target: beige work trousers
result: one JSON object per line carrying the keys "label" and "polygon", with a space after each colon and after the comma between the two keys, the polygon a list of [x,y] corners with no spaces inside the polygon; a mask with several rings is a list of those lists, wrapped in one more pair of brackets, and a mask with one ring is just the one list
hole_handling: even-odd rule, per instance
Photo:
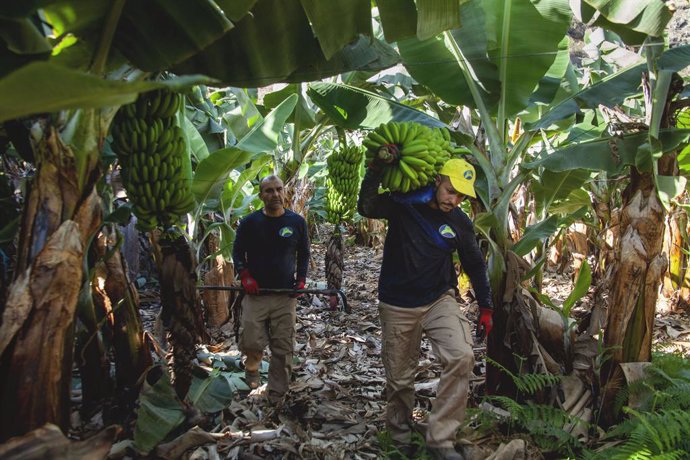
{"label": "beige work trousers", "polygon": [[413,422],[412,413],[414,406],[414,381],[420,353],[422,333],[426,334],[431,343],[433,352],[442,365],[442,370],[435,400],[429,417],[426,439],[428,447],[453,447],[456,433],[465,416],[470,374],[473,370],[474,362],[470,325],[466,317],[462,314],[451,290],[432,303],[421,307],[409,308],[398,307],[381,302],[379,308],[382,330],[382,355],[386,376],[386,394],[387,400],[386,417],[387,427],[394,441],[404,445],[410,443]]}
{"label": "beige work trousers", "polygon": [[296,312],[297,299],[291,298],[286,294],[274,294],[270,295],[245,295],[242,301],[242,313],[240,330],[239,349],[246,355],[245,368],[247,372],[258,372],[266,345],[270,350],[269,372],[267,390],[269,400],[273,402],[279,402],[288,391],[291,377],[295,334]]}

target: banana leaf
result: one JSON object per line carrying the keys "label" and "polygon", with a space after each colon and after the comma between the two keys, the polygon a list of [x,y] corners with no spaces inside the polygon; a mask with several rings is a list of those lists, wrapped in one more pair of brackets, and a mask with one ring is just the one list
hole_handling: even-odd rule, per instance
{"label": "banana leaf", "polygon": [[578,275],[572,290],[561,306],[564,317],[569,317],[572,308],[576,302],[586,295],[591,285],[592,276],[589,264],[585,258],[578,273]]}
{"label": "banana leaf", "polygon": [[208,157],[209,153],[208,149],[204,140],[199,132],[193,124],[187,117],[183,117],[183,128],[192,157],[198,162]]}
{"label": "banana leaf", "polygon": [[[415,80],[427,87],[438,97],[450,104],[474,107],[475,103],[461,68],[442,37],[437,37],[421,41],[416,37],[398,42],[399,51],[406,69]],[[462,27],[451,32],[454,39],[461,46],[464,57],[472,67],[477,82],[482,92],[482,96],[488,105],[493,105],[497,102],[500,92],[500,83],[496,64],[488,59],[487,52],[488,47],[486,27],[487,17],[480,0],[473,0],[461,6]]]}
{"label": "banana leaf", "polygon": [[199,83],[211,82],[206,76],[186,76],[158,82],[148,81],[134,81],[130,82],[106,80],[84,72],[67,68],[50,62],[33,62],[13,72],[0,80],[0,122],[39,113],[48,113],[66,109],[114,107],[133,102],[139,93],[165,87],[177,89]]}
{"label": "banana leaf", "polygon": [[309,85],[307,93],[314,103],[321,108],[337,126],[349,129],[356,129],[361,128],[372,129],[391,120],[402,121],[412,121],[433,127],[445,127],[446,125],[439,120],[417,110],[369,91],[347,85],[318,82]]}
{"label": "banana leaf", "polygon": [[[552,108],[536,123],[526,124],[525,128],[529,130],[547,129],[553,124],[575,113],[579,113],[581,108],[596,108],[601,104],[611,107],[621,103],[630,97],[641,93],[641,77],[643,72],[647,71],[647,63],[641,63],[629,67],[607,77],[564,100]],[[657,63],[660,70],[669,70],[675,72],[681,71],[690,65],[690,45],[684,45],[665,51]]]}
{"label": "banana leaf", "polygon": [[[472,0],[460,6],[462,27],[451,32],[484,92],[483,97],[489,105],[498,103],[495,109],[506,116],[514,115],[529,105],[531,95],[552,65],[571,19],[567,0],[550,0],[538,2],[511,2],[511,9],[506,9],[503,1],[492,0],[486,1]],[[448,103],[476,106],[467,89],[462,69],[453,56],[453,52],[444,41],[437,38],[423,41],[409,39],[399,43],[400,52],[405,66],[416,80],[430,89]]]}
{"label": "banana leaf", "polygon": [[[642,45],[647,36],[662,37],[666,27],[673,14],[662,0],[585,0],[583,5],[580,0],[572,4],[581,19],[589,25],[601,27],[615,32],[629,45]],[[578,3],[582,5],[578,9]]]}
{"label": "banana leaf", "polygon": [[377,0],[377,4],[382,25],[385,37],[388,42],[396,42],[416,35],[417,25],[417,10],[414,0]]}
{"label": "banana leaf", "polygon": [[[553,152],[533,162],[525,163],[522,166],[528,169],[542,167],[550,171],[566,171],[576,169],[583,169],[591,171],[605,171],[610,174],[617,174],[622,172],[625,167],[636,164],[639,147],[645,144],[648,139],[648,134],[643,132],[628,135],[609,137],[565,146],[557,149]],[[676,149],[690,140],[690,129],[679,129],[672,128],[659,130],[660,151],[665,153]]]}
{"label": "banana leaf", "polygon": [[31,20],[25,18],[11,19],[0,17],[0,79],[15,69],[34,61],[48,59],[51,53],[52,48],[45,38],[39,31]]}
{"label": "banana leaf", "polygon": [[357,38],[360,34],[372,36],[371,7],[369,0],[330,0],[326,2],[319,0],[301,0],[302,6],[313,28],[326,61],[330,59],[340,50]]}
{"label": "banana leaf", "polygon": [[277,107],[262,120],[255,123],[250,132],[245,136],[233,147],[222,149],[212,153],[197,165],[192,184],[192,190],[196,197],[198,202],[205,202],[207,198],[217,197],[221,192],[230,172],[237,167],[247,164],[254,158],[263,153],[272,152],[278,144],[280,134],[288,118],[294,109],[297,101],[297,95],[293,94]]}
{"label": "banana leaf", "polygon": [[[175,73],[202,73],[218,79],[229,85],[243,87],[265,86],[278,81],[310,81],[360,68],[384,69],[396,63],[396,55],[390,47],[368,37],[351,40],[346,47],[341,38],[324,42],[329,53],[334,53],[328,60],[324,55],[321,45],[299,0],[258,0],[251,13],[236,23],[234,28],[201,52],[174,67]],[[363,23],[360,17],[362,13],[360,2],[339,2],[336,9],[327,16],[318,18],[318,30],[338,29],[340,25],[336,16],[341,15],[349,18],[359,26]],[[370,19],[370,10],[366,9],[366,18]],[[335,54],[336,42],[339,49]]]}
{"label": "banana leaf", "polygon": [[297,123],[303,131],[309,129],[316,127],[316,117],[315,110],[308,102],[303,93],[301,84],[292,83],[280,90],[270,93],[264,95],[264,109],[271,110],[280,104],[284,100],[292,94],[297,94],[299,98],[295,110],[288,120],[289,123]]}
{"label": "banana leaf", "polygon": [[250,390],[240,377],[244,375],[243,371],[233,373],[225,372],[221,372],[220,369],[213,369],[207,377],[202,379],[195,376],[189,390],[188,398],[194,406],[204,413],[216,413],[221,411],[229,405],[236,390]]}
{"label": "banana leaf", "polygon": [[241,206],[237,206],[236,199],[241,193],[244,187],[252,180],[257,177],[260,171],[270,162],[273,157],[267,154],[254,159],[248,167],[241,172],[233,182],[228,181],[228,182],[222,194],[221,201],[225,208],[231,207],[236,208]]}
{"label": "banana leaf", "polygon": [[560,172],[546,171],[539,175],[538,180],[531,182],[531,189],[533,193],[536,204],[536,211],[538,215],[549,211],[552,204],[565,199],[574,191],[581,188],[590,177],[591,173],[590,171],[578,169],[573,169]]}
{"label": "banana leaf", "polygon": [[136,424],[134,430],[134,444],[142,453],[147,453],[167,437],[170,432],[182,424],[185,418],[184,409],[171,384],[166,370],[159,365],[148,371],[145,382],[139,397]]}
{"label": "banana leaf", "polygon": [[559,221],[559,216],[553,215],[540,222],[526,228],[522,238],[513,246],[512,250],[520,256],[524,256],[537,246],[537,244],[554,234],[558,227]]}

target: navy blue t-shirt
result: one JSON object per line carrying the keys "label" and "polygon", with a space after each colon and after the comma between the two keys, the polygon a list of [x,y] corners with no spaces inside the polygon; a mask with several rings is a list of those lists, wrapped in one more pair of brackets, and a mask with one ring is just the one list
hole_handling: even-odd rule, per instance
{"label": "navy blue t-shirt", "polygon": [[452,258],[453,252],[457,251],[463,269],[469,277],[480,307],[492,308],[493,302],[484,258],[478,246],[472,222],[467,215],[458,208],[446,212],[431,208],[427,203],[411,204],[396,202],[389,193],[379,194],[378,187],[381,175],[369,169],[363,181],[358,204],[358,212],[364,217],[388,219],[388,230],[384,244],[383,261],[379,281],[379,300],[398,307],[416,307],[429,304],[451,289],[457,289],[457,277]]}
{"label": "navy blue t-shirt", "polygon": [[310,251],[308,234],[306,222],[301,216],[290,210],[286,209],[284,215],[277,217],[266,216],[262,210],[255,211],[241,220],[237,229],[233,250],[233,259],[237,273],[248,267],[253,278],[257,281],[259,288],[293,288],[296,279],[301,278],[306,279]]}

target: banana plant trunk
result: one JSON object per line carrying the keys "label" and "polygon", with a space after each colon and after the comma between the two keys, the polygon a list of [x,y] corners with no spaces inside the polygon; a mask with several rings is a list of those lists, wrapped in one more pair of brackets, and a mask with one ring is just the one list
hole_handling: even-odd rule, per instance
{"label": "banana plant trunk", "polygon": [[179,399],[184,400],[191,385],[193,368],[193,362],[196,357],[196,344],[207,339],[197,288],[196,266],[197,262],[185,236],[174,230],[169,230],[161,234],[152,233],[152,241],[157,260],[159,272],[161,303],[161,320],[167,332],[167,343],[171,344],[167,357],[171,381]]}
{"label": "banana plant trunk", "polygon": [[128,406],[132,404],[137,397],[140,378],[152,364],[152,358],[144,334],[144,330],[139,311],[139,299],[137,290],[129,278],[127,266],[122,253],[117,248],[117,238],[116,231],[111,227],[105,227],[98,242],[100,254],[103,260],[103,299],[107,307],[105,311],[108,315],[108,322],[111,332],[111,339],[115,364],[115,382],[118,393],[124,399],[120,402]]}
{"label": "banana plant trunk", "polygon": [[73,151],[63,143],[57,130],[51,123],[41,119],[32,129],[37,171],[26,201],[21,228],[16,275],[8,290],[8,297],[0,329],[0,366],[7,377],[0,384],[0,439],[24,433],[48,423],[56,424],[66,431],[69,426],[69,398],[73,356],[74,320],[79,293],[82,287],[84,254],[92,236],[100,226],[102,219],[101,201],[94,187],[98,174],[90,174],[84,186],[80,186]]}
{"label": "banana plant trunk", "polygon": [[685,210],[679,207],[674,207],[668,215],[664,243],[664,249],[669,258],[669,268],[664,280],[664,285],[663,292],[665,296],[671,298],[671,309],[687,302],[687,298],[683,296],[687,291],[684,287],[686,272],[687,258],[685,254],[688,248],[686,243],[687,235],[687,214]]}
{"label": "banana plant trunk", "polygon": [[657,196],[652,175],[633,171],[631,181],[623,197],[624,203],[621,213],[620,228],[621,232],[616,251],[615,269],[609,297],[607,320],[604,337],[604,347],[610,354],[610,359],[606,361],[601,373],[603,397],[602,413],[604,422],[614,423],[616,415],[611,411],[616,394],[624,384],[624,377],[619,364],[629,362],[650,361],[655,311],[659,287],[667,267],[667,257],[662,253],[664,229],[659,223],[664,221],[665,211]]}
{"label": "banana plant trunk", "polygon": [[[631,167],[630,181],[622,196],[623,204],[620,215],[619,237],[616,248],[613,277],[608,305],[607,319],[604,337],[604,351],[611,355],[602,367],[600,376],[601,392],[601,420],[606,425],[616,422],[619,415],[613,409],[616,394],[625,384],[621,363],[651,361],[654,322],[658,293],[669,264],[668,257],[663,250],[666,212],[658,196],[653,172],[640,172],[636,167]],[[669,84],[669,90],[666,94],[657,127],[662,128],[673,126],[671,103],[683,87],[682,81],[676,75]],[[658,175],[678,176],[677,156],[676,152],[666,152],[657,161]],[[654,105],[652,87],[645,73],[642,80],[646,111],[646,121],[651,133],[655,132],[653,121]]]}

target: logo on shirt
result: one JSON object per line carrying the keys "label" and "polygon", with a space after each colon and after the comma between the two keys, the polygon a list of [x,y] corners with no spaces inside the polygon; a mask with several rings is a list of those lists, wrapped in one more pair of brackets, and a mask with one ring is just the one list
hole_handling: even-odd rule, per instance
{"label": "logo on shirt", "polygon": [[279,235],[284,238],[287,238],[293,235],[294,231],[293,231],[292,227],[287,226],[282,228],[279,231]]}
{"label": "logo on shirt", "polygon": [[451,239],[456,237],[456,233],[454,231],[449,225],[445,224],[441,226],[440,226],[438,230],[439,232],[444,238]]}

